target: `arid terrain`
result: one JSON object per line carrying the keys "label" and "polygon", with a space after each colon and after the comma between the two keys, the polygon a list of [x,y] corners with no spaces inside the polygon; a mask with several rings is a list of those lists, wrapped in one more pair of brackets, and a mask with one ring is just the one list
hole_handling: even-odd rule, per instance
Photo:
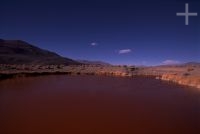
{"label": "arid terrain", "polygon": [[57,74],[78,75],[104,75],[108,76],[129,77],[141,76],[152,77],[166,81],[170,81],[183,85],[191,86],[193,87],[200,88],[200,67],[198,64],[194,65],[174,66],[165,66],[149,67],[145,67],[123,66],[114,66],[108,65],[110,66],[96,65],[45,65],[11,65],[1,64],[0,67],[0,79],[18,76],[38,75],[49,74]]}
{"label": "arid terrain", "polygon": [[77,61],[67,58],[62,57],[55,53],[45,50],[39,48],[29,44],[23,41],[17,40],[0,40],[0,79],[8,78],[12,77],[21,76],[37,75],[52,74],[57,74],[80,75],[103,75],[125,77],[144,76],[148,76],[167,81],[171,81],[179,84],[184,85],[195,87],[200,89],[200,63],[193,62],[184,64],[176,65],[168,65],[149,67],[141,67],[121,65],[119,66],[114,66],[107,63],[97,61],[99,62],[81,61],[82,60]]}
{"label": "arid terrain", "polygon": [[188,63],[186,64],[179,65],[173,66],[163,66],[151,67],[143,68],[140,72],[139,74],[144,75],[151,75],[156,76],[157,79],[161,79],[162,80],[174,82],[179,84],[184,85],[195,87],[200,89],[200,64],[198,63]]}

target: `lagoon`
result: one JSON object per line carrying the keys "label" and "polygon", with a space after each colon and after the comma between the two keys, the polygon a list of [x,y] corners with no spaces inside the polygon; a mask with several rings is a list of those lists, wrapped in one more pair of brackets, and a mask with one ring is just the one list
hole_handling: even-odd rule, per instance
{"label": "lagoon", "polygon": [[190,87],[182,86],[169,82],[162,81],[147,77],[136,77],[132,78],[100,76],[79,76],[57,75],[47,75],[49,76],[25,77],[19,77],[0,81],[0,133],[3,134],[59,134],[63,133],[76,134],[152,134],[195,134],[200,133],[200,91]]}

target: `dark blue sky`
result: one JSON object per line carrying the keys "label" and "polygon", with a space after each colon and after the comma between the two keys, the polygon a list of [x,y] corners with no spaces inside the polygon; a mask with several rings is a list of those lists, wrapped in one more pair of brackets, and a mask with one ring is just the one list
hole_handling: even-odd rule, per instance
{"label": "dark blue sky", "polygon": [[[0,38],[5,39],[21,39],[39,47],[53,51],[63,56],[75,59],[98,60],[109,62],[115,64],[155,65],[164,63],[196,61],[200,62],[200,2],[193,0],[164,0],[160,1],[156,0],[137,0],[139,1],[115,0],[35,0],[0,0]],[[185,26],[185,17],[177,17],[176,12],[185,12],[185,3],[189,3],[189,11],[198,13],[198,17],[189,17],[189,25]]]}

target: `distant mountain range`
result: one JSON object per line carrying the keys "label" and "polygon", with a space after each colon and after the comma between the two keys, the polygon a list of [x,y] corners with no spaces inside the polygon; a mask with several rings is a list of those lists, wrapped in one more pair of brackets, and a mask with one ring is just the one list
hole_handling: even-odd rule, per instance
{"label": "distant mountain range", "polygon": [[188,62],[181,65],[190,66],[200,66],[200,62]]}
{"label": "distant mountain range", "polygon": [[187,62],[185,63],[173,64],[169,65],[171,64],[167,65],[159,65],[154,67],[200,67],[200,62]]}
{"label": "distant mountain range", "polygon": [[98,65],[107,66],[111,66],[111,64],[106,62],[100,61],[95,61],[81,60],[77,60],[79,63],[93,65]]}
{"label": "distant mountain range", "polygon": [[68,58],[62,57],[59,55],[53,52],[36,47],[26,42],[19,40],[4,40],[0,39],[0,64],[38,64],[43,65],[62,64],[69,65],[76,64],[74,65],[80,64],[80,63],[74,60]]}

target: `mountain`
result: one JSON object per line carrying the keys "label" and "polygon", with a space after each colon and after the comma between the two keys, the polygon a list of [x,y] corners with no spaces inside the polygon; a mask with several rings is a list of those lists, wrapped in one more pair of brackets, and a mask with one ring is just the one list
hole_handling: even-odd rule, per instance
{"label": "mountain", "polygon": [[81,60],[76,60],[79,62],[83,64],[96,65],[109,66],[111,66],[111,64],[101,61],[95,61]]}
{"label": "mountain", "polygon": [[183,64],[185,66],[193,66],[200,67],[200,62],[188,62]]}
{"label": "mountain", "polygon": [[62,57],[59,55],[53,52],[39,48],[28,43],[20,40],[4,40],[0,39],[0,64],[31,64],[50,65],[54,65],[63,64],[67,65],[76,64],[81,64],[71,59]]}
{"label": "mountain", "polygon": [[170,65],[159,65],[154,67],[200,67],[200,62],[185,62],[187,63],[182,63],[176,64],[172,65],[174,64]]}

